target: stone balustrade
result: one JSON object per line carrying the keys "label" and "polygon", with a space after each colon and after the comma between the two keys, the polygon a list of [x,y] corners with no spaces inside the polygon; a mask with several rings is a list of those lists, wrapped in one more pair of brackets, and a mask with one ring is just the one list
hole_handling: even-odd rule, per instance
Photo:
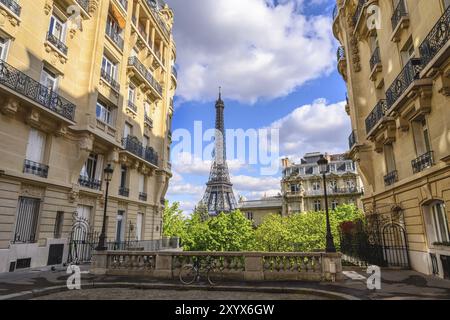
{"label": "stone balustrade", "polygon": [[156,279],[178,280],[182,266],[199,261],[201,266],[212,262],[216,269],[220,270],[222,278],[226,280],[247,281],[333,281],[342,279],[341,253],[282,253],[248,252],[152,252],[108,251],[94,253],[91,268],[91,273],[99,275],[124,275],[143,276]]}

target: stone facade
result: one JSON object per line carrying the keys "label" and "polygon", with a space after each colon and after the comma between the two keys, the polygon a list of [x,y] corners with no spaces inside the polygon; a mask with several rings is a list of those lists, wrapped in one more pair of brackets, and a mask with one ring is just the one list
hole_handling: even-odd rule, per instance
{"label": "stone facade", "polygon": [[449,220],[450,214],[450,114],[449,110],[450,64],[450,38],[448,29],[450,24],[450,0],[427,1],[405,0],[339,0],[334,15],[333,32],[342,45],[338,55],[338,69],[346,81],[348,93],[347,111],[351,119],[353,131],[350,137],[350,155],[357,164],[365,189],[363,201],[367,214],[378,214],[381,208],[389,207],[402,212],[403,219],[399,222],[405,230],[410,264],[413,269],[423,273],[450,277]]}
{"label": "stone facade", "polygon": [[0,273],[16,268],[44,266],[61,253],[51,244],[63,245],[62,261],[65,262],[68,254],[68,243],[74,223],[81,221],[87,225],[87,230],[100,232],[103,221],[105,182],[103,170],[109,163],[115,168],[109,188],[107,231],[108,240],[157,240],[162,238],[162,213],[165,195],[171,175],[169,156],[171,138],[170,129],[173,110],[173,98],[177,81],[174,66],[176,51],[172,35],[173,13],[167,5],[151,0],[34,0],[17,2],[0,2],[1,69],[0,74],[0,147],[3,153],[0,159]]}

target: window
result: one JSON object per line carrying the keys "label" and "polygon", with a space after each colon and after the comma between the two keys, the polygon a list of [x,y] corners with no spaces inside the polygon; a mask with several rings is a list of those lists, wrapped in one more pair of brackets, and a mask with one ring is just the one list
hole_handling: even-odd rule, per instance
{"label": "window", "polygon": [[321,188],[321,183],[319,181],[315,181],[314,183],[313,181],[313,190],[316,191],[320,190]]}
{"label": "window", "polygon": [[376,35],[369,37],[369,42],[371,53],[373,54],[374,52],[378,47],[379,46],[378,41],[377,35]]}
{"label": "window", "polygon": [[24,197],[20,197],[19,199],[14,238],[14,243],[34,243],[36,240],[36,234],[37,230],[38,220],[40,205],[40,200],[38,199]]}
{"label": "window", "polygon": [[321,200],[315,200],[314,203],[314,211],[316,212],[321,211]]}
{"label": "window", "polygon": [[424,117],[416,121],[413,121],[412,125],[417,155],[419,156],[423,155],[432,150],[430,142],[428,129],[425,117]]}
{"label": "window", "polygon": [[349,190],[353,190],[354,189],[356,184],[354,180],[346,180],[346,185]]}
{"label": "window", "polygon": [[57,239],[61,238],[62,234],[63,225],[64,217],[64,212],[58,211],[56,215],[54,230],[54,238]]}
{"label": "window", "polygon": [[144,150],[148,148],[149,146],[149,141],[150,141],[149,137],[144,135],[142,143],[143,147]]}
{"label": "window", "polygon": [[143,230],[143,225],[144,215],[143,213],[139,213],[137,214],[136,223],[136,239],[137,241],[141,241],[142,240]]}
{"label": "window", "polygon": [[336,199],[334,199],[331,204],[332,210],[336,210],[339,205],[339,201]]}
{"label": "window", "polygon": [[254,219],[254,215],[253,212],[247,212],[247,219],[249,220],[253,220]]}
{"label": "window", "polygon": [[66,32],[66,24],[60,19],[56,16],[52,15],[50,20],[49,33],[50,34],[60,41],[64,43],[65,42]]}
{"label": "window", "polygon": [[354,163],[352,162],[346,162],[346,171],[354,171]]}
{"label": "window", "polygon": [[146,182],[145,184],[146,180],[146,179],[144,175],[140,174],[139,175],[139,193],[146,193],[146,187],[145,189]]}
{"label": "window", "polygon": [[386,173],[391,173],[395,171],[396,169],[395,158],[394,154],[393,145],[391,144],[386,144],[388,145],[384,145],[384,150],[386,169]]}
{"label": "window", "polygon": [[123,210],[119,210],[117,215],[116,222],[116,242],[120,243],[121,242],[123,241],[125,232],[125,228],[126,222],[125,224],[124,217],[125,213]]}
{"label": "window", "polygon": [[103,102],[98,101],[97,103],[96,110],[96,117],[98,120],[111,126],[113,126],[113,108],[102,103]]}
{"label": "window", "polygon": [[82,177],[91,181],[101,181],[103,168],[103,157],[102,155],[90,154],[81,171],[81,175]]}
{"label": "window", "polygon": [[132,103],[136,102],[135,101],[135,86],[131,84],[130,85],[128,89],[128,101]]}
{"label": "window", "polygon": [[450,237],[447,217],[445,207],[445,205],[441,202],[434,204],[431,208],[432,212],[432,221],[435,237],[436,242],[440,243],[445,242],[450,242]]}
{"label": "window", "polygon": [[125,123],[124,130],[124,138],[127,138],[132,135],[133,130],[133,126],[131,124],[127,123]]}
{"label": "window", "polygon": [[327,184],[329,184],[329,188],[334,191],[335,190],[337,189],[337,182],[336,180],[332,180]]}
{"label": "window", "polygon": [[298,193],[299,191],[299,185],[297,184],[291,184],[290,189],[291,187],[291,192],[294,193]]}
{"label": "window", "polygon": [[33,128],[30,129],[30,130],[27,148],[26,155],[26,160],[32,161],[39,164],[44,162],[45,151],[46,139],[46,134]]}
{"label": "window", "polygon": [[56,74],[50,71],[46,68],[44,67],[41,74],[41,79],[40,83],[44,86],[53,91],[57,91],[58,77]]}
{"label": "window", "polygon": [[9,43],[10,43],[9,39],[8,39],[1,37],[0,38],[0,59],[4,61],[6,61],[9,47]]}
{"label": "window", "polygon": [[116,75],[117,77],[117,63],[112,62],[111,60],[104,55],[103,58],[102,62],[102,66],[103,76],[109,77],[110,78],[114,80],[117,80]]}
{"label": "window", "polygon": [[403,50],[401,52],[402,63],[404,67],[415,55],[415,50],[414,45],[412,39],[409,39]]}
{"label": "window", "polygon": [[127,181],[128,171],[126,166],[121,166],[121,172],[120,187],[122,188],[126,188],[127,184]]}
{"label": "window", "polygon": [[147,102],[144,103],[144,107],[145,115],[148,117],[150,117],[151,112],[150,111],[150,104]]}

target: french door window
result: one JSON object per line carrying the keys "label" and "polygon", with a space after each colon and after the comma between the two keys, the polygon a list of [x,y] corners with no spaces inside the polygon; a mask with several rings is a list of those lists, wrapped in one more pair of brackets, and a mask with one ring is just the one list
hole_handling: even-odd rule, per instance
{"label": "french door window", "polygon": [[6,62],[7,56],[10,40],[2,37],[0,37],[0,59]]}
{"label": "french door window", "polygon": [[58,76],[54,73],[50,71],[46,68],[43,68],[41,75],[41,84],[47,88],[51,91],[57,91]]}
{"label": "french door window", "polygon": [[27,148],[26,155],[26,159],[32,161],[36,163],[41,163],[44,161],[44,157],[46,141],[46,134],[35,129],[31,128],[30,130]]}
{"label": "french door window", "polygon": [[66,30],[66,24],[60,19],[54,15],[52,15],[50,21],[49,33],[57,39],[63,43],[65,42]]}
{"label": "french door window", "polygon": [[113,80],[116,80],[117,72],[117,64],[113,62],[105,56],[103,56],[102,64],[102,68],[103,72],[105,75]]}
{"label": "french door window", "polygon": [[102,122],[107,124],[111,126],[113,125],[112,108],[100,102],[97,102],[96,111],[96,118]]}

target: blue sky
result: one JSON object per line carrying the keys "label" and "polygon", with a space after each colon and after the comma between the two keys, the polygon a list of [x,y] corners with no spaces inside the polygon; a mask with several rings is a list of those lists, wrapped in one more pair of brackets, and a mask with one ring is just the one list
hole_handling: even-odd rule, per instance
{"label": "blue sky", "polygon": [[[175,14],[174,31],[177,49],[178,84],[173,122],[174,139],[173,148],[177,145],[177,129],[186,129],[192,133],[195,121],[201,121],[204,129],[213,128],[215,115],[214,103],[217,96],[218,86],[222,86],[225,103],[225,123],[227,128],[244,130],[265,128],[278,129],[280,133],[279,156],[296,161],[306,152],[345,152],[348,146],[347,138],[351,130],[350,121],[344,110],[345,84],[336,70],[336,53],[337,43],[331,34],[331,12],[336,0],[167,0]],[[167,197],[170,202],[179,201],[187,214],[202,198],[211,163],[209,158],[186,161],[183,154],[172,152],[173,176]],[[241,195],[249,199],[276,194],[280,187],[280,172],[270,176],[261,175],[260,166],[239,162],[235,159],[229,159],[229,165],[236,198]]]}

